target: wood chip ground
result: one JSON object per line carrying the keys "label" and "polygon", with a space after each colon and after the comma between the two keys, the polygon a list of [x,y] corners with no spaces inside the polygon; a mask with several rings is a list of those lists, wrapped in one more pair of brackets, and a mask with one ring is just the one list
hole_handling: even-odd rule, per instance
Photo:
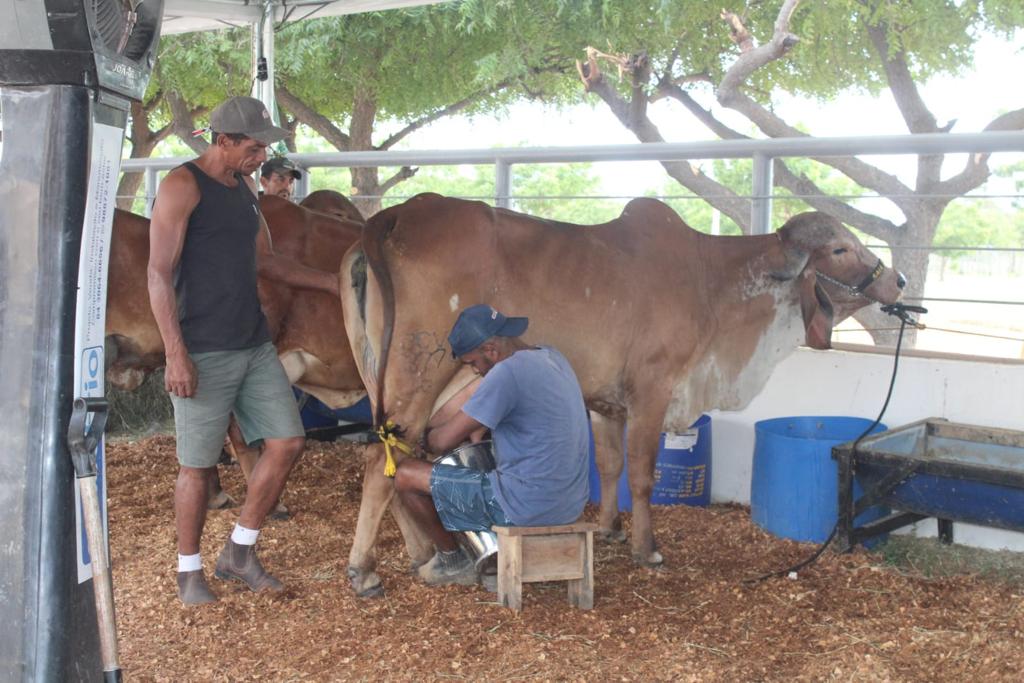
{"label": "wood chip ground", "polygon": [[[654,524],[666,565],[658,571],[634,566],[627,545],[597,545],[595,561],[595,609],[581,612],[568,606],[563,583],[524,586],[524,610],[517,615],[502,607],[481,587],[427,587],[408,572],[409,561],[394,521],[385,517],[378,543],[379,570],[388,592],[380,599],[357,599],[348,586],[346,565],[359,505],[363,465],[360,446],[310,442],[288,485],[284,500],[294,513],[290,521],[269,523],[260,538],[260,551],[266,566],[289,586],[282,596],[254,594],[212,578],[214,561],[237,516],[237,509],[209,513],[201,552],[218,603],[195,608],[182,607],[175,596],[176,555],[172,500],[176,469],[173,437],[155,436],[143,440],[111,442],[108,447],[109,517],[122,666],[129,681],[534,681],[1021,681],[1024,670],[1024,587],[968,576],[931,579],[883,566],[878,555],[827,555],[795,580],[776,579],[750,585],[743,580],[805,558],[814,546],[775,539],[752,524],[746,507],[656,507]],[[237,467],[221,469],[225,488],[240,501],[245,487]]]}

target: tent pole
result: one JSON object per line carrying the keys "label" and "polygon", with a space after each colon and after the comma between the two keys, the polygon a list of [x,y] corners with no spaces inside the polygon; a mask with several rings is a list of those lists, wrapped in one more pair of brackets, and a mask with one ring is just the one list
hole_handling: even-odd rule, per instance
{"label": "tent pole", "polygon": [[276,98],[274,88],[274,77],[275,48],[274,27],[275,0],[262,0],[260,20],[252,24],[253,72],[253,83],[252,96],[262,101],[270,112],[275,124],[280,125],[280,119],[276,104]]}

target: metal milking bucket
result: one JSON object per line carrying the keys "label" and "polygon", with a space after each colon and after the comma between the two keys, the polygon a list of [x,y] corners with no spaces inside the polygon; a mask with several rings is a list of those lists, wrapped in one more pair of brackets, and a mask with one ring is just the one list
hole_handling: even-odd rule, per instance
{"label": "metal milking bucket", "polygon": [[[496,535],[491,531],[463,531],[454,533],[460,545],[473,558],[478,574],[495,573],[498,547]],[[458,447],[436,459],[433,463],[457,466],[485,472],[496,468],[492,442],[488,440]]]}

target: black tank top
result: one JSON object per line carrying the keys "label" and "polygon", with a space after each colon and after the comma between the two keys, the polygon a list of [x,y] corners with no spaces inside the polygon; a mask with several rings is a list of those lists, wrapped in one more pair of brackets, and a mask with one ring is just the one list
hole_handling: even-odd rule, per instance
{"label": "black tank top", "polygon": [[186,348],[192,353],[250,348],[270,341],[270,334],[257,294],[256,237],[259,227],[259,214],[256,198],[241,176],[236,173],[237,187],[228,187],[210,177],[191,161],[183,164],[194,175],[200,192],[200,200],[190,216],[180,259],[174,275],[179,320]]}

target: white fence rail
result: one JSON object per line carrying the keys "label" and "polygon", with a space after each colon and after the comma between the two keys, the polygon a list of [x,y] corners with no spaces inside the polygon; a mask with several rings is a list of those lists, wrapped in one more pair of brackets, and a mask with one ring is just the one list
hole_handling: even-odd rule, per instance
{"label": "white fence rail", "polygon": [[[772,163],[775,158],[877,155],[1013,152],[1024,152],[1024,133],[1001,131],[971,134],[941,134],[858,137],[812,137],[708,141],[684,143],[662,143],[565,147],[400,151],[375,151],[293,154],[288,157],[304,168],[331,167],[378,167],[444,165],[493,165],[495,169],[495,205],[508,208],[512,196],[511,165],[520,164],[614,161],[665,161],[750,158],[754,164],[751,210],[751,224],[755,233],[769,233],[772,198]],[[187,158],[163,158],[159,159],[125,159],[122,163],[122,171],[145,171],[145,193],[148,200],[156,195],[157,171],[170,169],[184,162]]]}

